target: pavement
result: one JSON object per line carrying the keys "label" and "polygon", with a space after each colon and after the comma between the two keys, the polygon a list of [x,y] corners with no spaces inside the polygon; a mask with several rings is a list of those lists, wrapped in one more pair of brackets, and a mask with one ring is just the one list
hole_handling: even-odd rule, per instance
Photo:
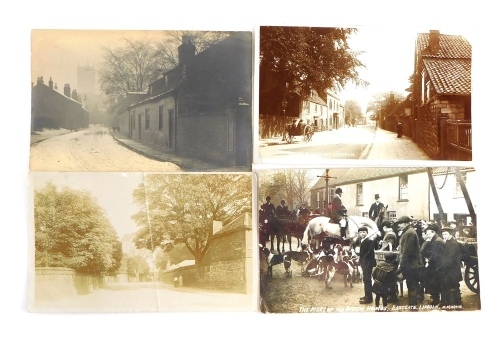
{"label": "pavement", "polygon": [[[398,139],[396,133],[379,128],[376,128],[361,156],[359,159],[372,160],[432,160],[417,144],[413,142],[411,138],[404,136]],[[350,133],[353,128],[345,127],[337,130],[318,132],[314,134],[312,142],[318,141],[319,143],[323,143],[322,140],[327,140],[332,143],[338,142],[341,143],[350,137]],[[282,135],[278,137],[262,139],[259,142],[260,147],[267,146],[286,144],[282,139]],[[303,143],[310,146],[310,143]]]}
{"label": "pavement", "polygon": [[240,167],[236,166],[226,167],[204,161],[199,159],[180,156],[172,153],[167,153],[153,148],[131,139],[118,132],[110,131],[110,135],[119,143],[124,146],[133,151],[151,159],[160,161],[173,163],[180,167],[184,171],[215,172],[249,172],[252,170],[248,167]]}

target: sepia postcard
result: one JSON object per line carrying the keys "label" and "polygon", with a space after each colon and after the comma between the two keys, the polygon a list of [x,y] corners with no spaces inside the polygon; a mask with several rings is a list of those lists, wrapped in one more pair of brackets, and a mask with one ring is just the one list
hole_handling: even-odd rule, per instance
{"label": "sepia postcard", "polygon": [[29,308],[30,312],[185,312],[256,311],[258,300],[253,254],[255,250],[252,227],[252,175],[248,173],[201,173],[195,174],[163,173],[33,172],[30,174],[33,200],[33,216],[30,228]]}
{"label": "sepia postcard", "polygon": [[160,31],[32,30],[32,82],[30,171],[54,171],[205,172],[210,171],[251,172],[252,150],[252,32],[238,31]]}
{"label": "sepia postcard", "polygon": [[338,167],[330,169],[263,169],[258,172],[260,279],[261,311],[265,313],[341,313],[352,312],[475,311],[481,308],[479,279],[477,229],[477,200],[480,186],[476,169],[472,167],[380,167]]}
{"label": "sepia postcard", "polygon": [[255,154],[257,162],[267,164],[301,164],[305,162],[326,165],[346,160],[439,160],[472,161],[471,65],[472,48],[465,31],[441,31],[432,27],[423,30],[402,26],[393,27],[361,26],[352,28],[280,26],[259,26],[259,81],[258,140]]}

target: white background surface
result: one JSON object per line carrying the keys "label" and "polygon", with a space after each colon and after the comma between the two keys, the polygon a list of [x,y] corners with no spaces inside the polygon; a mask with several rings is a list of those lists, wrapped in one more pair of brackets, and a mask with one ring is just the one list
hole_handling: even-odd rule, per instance
{"label": "white background surface", "polygon": [[[498,29],[493,2],[472,1],[304,1],[300,2],[288,1],[129,1],[111,2],[90,0],[82,2],[45,0],[39,2],[13,1],[3,8],[0,21],[2,42],[1,62],[4,73],[0,82],[2,97],[1,149],[6,158],[2,161],[1,230],[0,332],[2,336],[35,334],[45,336],[142,336],[146,335],[171,336],[175,333],[186,336],[205,334],[212,335],[290,335],[288,336],[357,334],[386,335],[391,332],[400,335],[459,333],[463,336],[491,330],[496,322],[499,302],[498,280],[498,203],[497,196],[498,128]],[[410,25],[426,26],[430,29],[439,29],[444,32],[462,27],[466,30],[473,49],[473,108],[474,165],[483,177],[483,195],[477,203],[482,310],[475,312],[392,314],[381,315],[377,313],[266,315],[256,313],[123,314],[35,314],[27,312],[28,216],[31,207],[28,198],[28,172],[30,121],[30,29],[188,29],[255,30],[260,25],[310,25],[332,26],[390,24],[396,29]]]}

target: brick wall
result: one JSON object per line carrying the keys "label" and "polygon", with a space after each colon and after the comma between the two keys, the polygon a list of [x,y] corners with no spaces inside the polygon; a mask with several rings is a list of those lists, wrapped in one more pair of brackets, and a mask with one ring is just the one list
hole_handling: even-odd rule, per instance
{"label": "brick wall", "polygon": [[230,165],[234,165],[234,152],[229,152],[229,141],[228,117],[226,113],[221,114],[199,115],[182,115],[178,116],[177,133],[177,152],[183,156],[194,157],[216,163],[220,163]]}
{"label": "brick wall", "polygon": [[440,118],[445,118],[453,120],[464,119],[465,114],[465,110],[463,98],[459,97],[447,96],[435,100],[424,106],[420,107],[417,123],[417,144],[433,159],[439,159],[440,152],[439,135],[439,122]]}

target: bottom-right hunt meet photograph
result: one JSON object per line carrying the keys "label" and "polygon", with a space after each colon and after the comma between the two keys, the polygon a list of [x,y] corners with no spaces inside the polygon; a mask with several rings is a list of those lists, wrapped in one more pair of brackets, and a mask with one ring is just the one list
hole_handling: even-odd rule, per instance
{"label": "bottom-right hunt meet photograph", "polygon": [[481,310],[478,253],[478,227],[475,196],[479,194],[479,180],[475,167],[347,167],[292,169],[277,168],[258,171],[258,200],[260,276],[260,311],[265,313],[419,312],[474,311]]}

